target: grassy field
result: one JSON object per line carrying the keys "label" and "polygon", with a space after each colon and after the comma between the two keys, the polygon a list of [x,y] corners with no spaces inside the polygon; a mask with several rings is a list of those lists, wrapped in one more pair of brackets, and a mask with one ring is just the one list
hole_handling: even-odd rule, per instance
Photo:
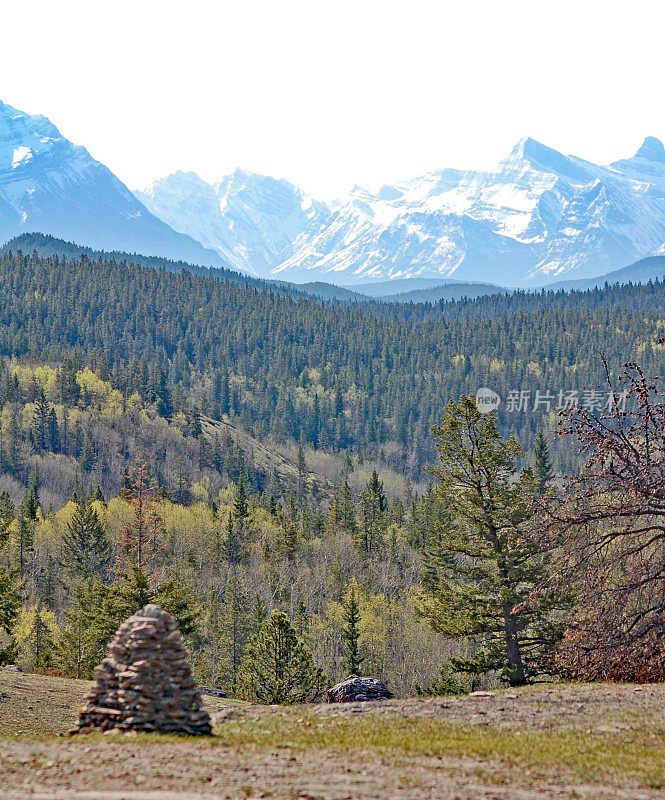
{"label": "grassy field", "polygon": [[215,721],[215,735],[205,739],[118,734],[67,737],[87,686],[86,682],[0,671],[0,788],[0,797],[125,798],[267,797],[350,798],[533,798],[562,797],[665,798],[665,686],[560,685],[532,687],[516,692],[504,691],[488,696],[334,706],[265,707],[215,700],[208,704]]}

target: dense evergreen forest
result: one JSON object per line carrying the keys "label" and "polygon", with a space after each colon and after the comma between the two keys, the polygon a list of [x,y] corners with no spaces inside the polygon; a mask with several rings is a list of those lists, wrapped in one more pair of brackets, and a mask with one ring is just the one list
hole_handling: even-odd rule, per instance
{"label": "dense evergreen forest", "polygon": [[[423,467],[434,462],[442,446],[431,434],[449,402],[487,386],[502,395],[497,431],[470,406],[448,407],[447,426],[436,428],[439,439],[457,431],[457,414],[468,414],[494,445],[506,505],[519,543],[531,506],[558,473],[575,472],[580,461],[572,438],[556,439],[557,393],[589,390],[603,383],[603,355],[613,373],[633,358],[650,374],[662,373],[664,284],[613,287],[563,296],[559,293],[501,295],[430,305],[322,302],[214,277],[82,256],[76,260],[8,252],[0,257],[0,542],[0,657],[34,668],[88,676],[116,623],[152,598],[174,613],[188,636],[199,679],[235,694],[249,691],[238,683],[271,611],[287,612],[278,624],[291,625],[330,679],[342,677],[346,665],[363,658],[363,670],[386,679],[402,695],[432,684],[442,663],[475,664],[480,655],[452,637],[449,608],[459,604],[445,592],[456,564],[449,557],[461,543],[449,529],[459,496],[435,492]],[[525,392],[527,409],[510,411],[509,391]],[[434,600],[418,613],[423,576]],[[541,581],[542,564],[527,562],[534,587]],[[535,392],[549,392],[550,400],[533,410]],[[500,656],[492,649],[486,663],[502,668]],[[524,447],[499,441],[513,433]],[[455,472],[438,471],[444,487]],[[541,557],[529,549],[519,559]],[[527,676],[520,667],[510,680]]]}
{"label": "dense evergreen forest", "polygon": [[[429,433],[447,401],[488,386],[505,400],[498,414],[504,430],[514,432],[528,450],[538,427],[553,430],[556,408],[541,406],[536,413],[509,413],[505,402],[511,390],[552,392],[594,389],[602,381],[602,355],[613,368],[638,356],[648,372],[658,366],[665,285],[619,286],[569,295],[564,308],[561,295],[492,296],[434,306],[340,305],[290,297],[183,272],[177,274],[112,262],[69,261],[7,253],[0,258],[0,356],[21,361],[60,364],[67,356],[92,365],[126,398],[135,392],[146,402],[160,395],[165,416],[176,410],[197,410],[215,417],[228,413],[256,437],[307,444],[316,449],[357,452],[377,458],[417,481],[434,454]],[[557,468],[568,471],[572,463],[570,452],[555,447]]]}

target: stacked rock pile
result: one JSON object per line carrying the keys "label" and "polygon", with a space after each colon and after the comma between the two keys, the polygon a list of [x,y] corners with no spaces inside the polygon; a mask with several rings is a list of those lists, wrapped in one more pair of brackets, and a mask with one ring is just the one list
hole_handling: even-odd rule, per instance
{"label": "stacked rock pile", "polygon": [[188,662],[188,654],[174,618],[157,605],[149,604],[122,623],[109,646],[107,655],[95,669],[93,686],[87,696],[86,702],[79,710],[78,732],[85,732],[95,729],[115,729],[203,735],[211,733],[211,718],[204,708]]}
{"label": "stacked rock pile", "polygon": [[329,703],[339,703],[362,702],[390,699],[394,696],[388,689],[384,683],[376,679],[351,675],[347,679],[328,690],[327,694]]}

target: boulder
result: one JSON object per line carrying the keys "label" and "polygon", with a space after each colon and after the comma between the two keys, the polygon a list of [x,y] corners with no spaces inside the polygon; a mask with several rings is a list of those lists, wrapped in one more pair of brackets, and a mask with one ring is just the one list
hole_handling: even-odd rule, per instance
{"label": "boulder", "polygon": [[122,623],[108,647],[107,655],[95,669],[93,685],[87,696],[85,704],[79,709],[78,732],[84,732],[99,728],[104,731],[114,729],[158,732],[163,733],[211,734],[211,718],[203,706],[200,694],[191,673],[187,652],[175,619],[157,605],[149,604]]}
{"label": "boulder", "polygon": [[340,703],[363,702],[390,699],[394,697],[385,684],[377,679],[352,675],[342,682],[337,684],[327,691],[328,703]]}
{"label": "boulder", "polygon": [[203,686],[199,686],[199,691],[201,695],[210,696],[218,698],[226,698],[227,694],[224,690],[214,687]]}

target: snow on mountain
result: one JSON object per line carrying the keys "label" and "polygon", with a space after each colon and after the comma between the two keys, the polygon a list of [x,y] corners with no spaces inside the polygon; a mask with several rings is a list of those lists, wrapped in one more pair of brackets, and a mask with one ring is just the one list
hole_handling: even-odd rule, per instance
{"label": "snow on mountain", "polygon": [[317,225],[322,225],[328,214],[325,206],[313,200],[287,181],[254,174],[238,169],[214,185],[208,184],[192,172],[177,172],[153,183],[149,188],[136,194],[149,210],[173,228],[190,236],[218,253],[230,266],[265,277],[289,255],[292,244],[316,219]]}
{"label": "snow on mountain", "polygon": [[300,236],[292,256],[278,267],[278,271],[293,278],[313,273],[349,282],[371,279],[444,276],[467,280],[489,280],[511,285],[531,285],[551,281],[563,274],[574,273],[576,277],[596,275],[635,261],[665,241],[665,162],[653,160],[662,150],[648,140],[635,157],[605,168],[565,155],[527,138],[519,143],[494,172],[445,170],[383,189],[375,194],[355,190],[322,230],[313,236]]}
{"label": "snow on mountain", "polygon": [[22,233],[39,231],[98,249],[127,251],[179,259],[206,266],[222,266],[216,253],[204,249],[199,242],[174,231],[148,211],[127,188],[104,166],[93,159],[85,148],[76,146],[63,137],[55,126],[44,116],[31,116],[0,102],[0,243]]}
{"label": "snow on mountain", "polygon": [[603,167],[559,152],[529,138],[521,140],[495,170],[486,172],[446,169],[370,191],[357,187],[335,204],[319,203],[286,181],[238,170],[212,186],[192,173],[174,173],[135,195],[86,150],[67,141],[46,117],[28,115],[0,102],[0,243],[24,232],[39,231],[98,249],[133,251],[204,265],[228,265],[257,275],[303,282],[324,280],[349,286],[378,281],[422,278],[488,282],[530,287],[563,279],[590,278],[621,268],[649,255],[665,253],[665,149],[659,140],[648,136],[634,156]]}
{"label": "snow on mountain", "polygon": [[446,169],[370,192],[357,187],[333,206],[308,201],[292,184],[238,171],[212,187],[194,176],[177,173],[138,195],[154,213],[174,228],[217,250],[231,263],[265,276],[298,281],[325,280],[352,285],[362,282],[423,277],[497,282],[509,285],[538,285],[561,278],[594,276],[622,267],[665,246],[665,149],[660,141],[649,136],[634,157],[603,167],[563,154],[532,139],[522,139],[494,172]]}

